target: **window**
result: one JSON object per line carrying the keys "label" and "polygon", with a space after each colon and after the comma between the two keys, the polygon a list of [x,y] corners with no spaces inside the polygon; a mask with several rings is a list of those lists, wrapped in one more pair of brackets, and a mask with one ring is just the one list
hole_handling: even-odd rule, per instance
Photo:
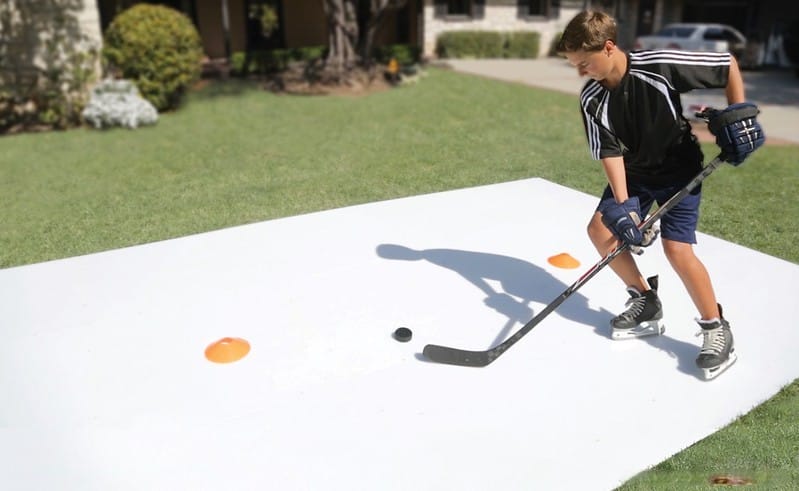
{"label": "window", "polygon": [[434,0],[434,9],[435,17],[442,18],[462,19],[477,18],[482,18],[484,15],[485,0]]}
{"label": "window", "polygon": [[693,27],[673,26],[666,26],[657,33],[658,36],[670,37],[689,38],[694,32],[697,29]]}
{"label": "window", "polygon": [[470,0],[447,0],[447,14],[450,15],[459,16],[457,15],[467,16],[471,14],[471,9]]}
{"label": "window", "polygon": [[719,28],[708,28],[703,36],[705,40],[716,40],[732,42],[738,42],[741,40],[733,32],[727,29]]}
{"label": "window", "polygon": [[545,17],[549,15],[550,4],[550,0],[517,0],[518,10],[518,15],[520,18],[535,17]]}
{"label": "window", "polygon": [[547,0],[529,0],[527,16],[547,16]]}

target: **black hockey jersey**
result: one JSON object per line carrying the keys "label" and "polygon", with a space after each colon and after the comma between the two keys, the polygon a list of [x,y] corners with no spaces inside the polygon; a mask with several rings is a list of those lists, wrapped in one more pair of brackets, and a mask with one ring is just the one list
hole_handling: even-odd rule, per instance
{"label": "black hockey jersey", "polygon": [[644,184],[668,184],[692,177],[701,170],[703,156],[683,114],[680,94],[695,89],[725,87],[729,76],[730,53],[689,52],[668,50],[633,51],[627,54],[627,71],[617,87],[609,90],[593,79],[582,88],[580,99],[584,124],[592,157],[598,160],[606,157],[623,156],[628,180]]}

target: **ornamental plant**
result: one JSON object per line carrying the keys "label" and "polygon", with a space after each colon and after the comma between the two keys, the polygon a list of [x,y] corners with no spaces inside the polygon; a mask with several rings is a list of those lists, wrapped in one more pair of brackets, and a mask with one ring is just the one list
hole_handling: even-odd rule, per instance
{"label": "ornamental plant", "polygon": [[184,93],[200,77],[203,52],[200,36],[189,18],[176,10],[161,5],[137,4],[116,16],[107,30],[102,54],[108,70],[117,77],[133,81],[143,97],[161,111],[177,107]]}
{"label": "ornamental plant", "polygon": [[158,111],[150,102],[141,97],[134,83],[128,80],[122,80],[106,79],[93,88],[89,102],[84,109],[82,113],[84,120],[96,128],[107,128],[120,126],[132,129],[142,126],[156,123],[158,119]]}

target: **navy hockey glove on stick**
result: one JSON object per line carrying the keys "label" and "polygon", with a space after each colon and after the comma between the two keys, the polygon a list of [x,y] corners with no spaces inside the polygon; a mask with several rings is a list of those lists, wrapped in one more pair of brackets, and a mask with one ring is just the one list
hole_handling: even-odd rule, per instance
{"label": "navy hockey glove on stick", "polygon": [[617,203],[613,197],[605,200],[600,203],[598,210],[602,215],[602,222],[618,239],[630,246],[637,246],[642,245],[643,237],[641,232],[638,227],[640,221],[640,207],[638,197],[632,197],[621,203]]}
{"label": "navy hockey glove on stick", "polygon": [[716,142],[722,152],[724,160],[736,166],[741,164],[747,157],[764,143],[765,137],[762,127],[756,119],[759,109],[753,103],[736,103],[720,111],[713,111],[708,117],[708,127],[710,131],[716,138]]}

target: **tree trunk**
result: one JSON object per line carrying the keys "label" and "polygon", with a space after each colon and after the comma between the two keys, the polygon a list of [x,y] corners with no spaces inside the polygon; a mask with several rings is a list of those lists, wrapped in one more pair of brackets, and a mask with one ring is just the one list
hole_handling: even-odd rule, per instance
{"label": "tree trunk", "polygon": [[356,68],[360,65],[368,68],[372,66],[374,42],[376,35],[382,27],[389,11],[400,8],[406,4],[407,0],[370,0],[369,9],[369,16],[362,31],[359,27],[358,18],[358,0],[322,0],[328,24],[328,33],[329,51],[325,63],[323,78],[326,82],[341,83],[349,82]]}
{"label": "tree trunk", "polygon": [[370,5],[370,16],[366,27],[363,41],[361,45],[361,59],[365,65],[370,66],[373,61],[373,56],[374,40],[377,34],[383,26],[388,13],[392,10],[401,8],[406,4],[407,0],[371,0]]}
{"label": "tree trunk", "polygon": [[355,48],[359,34],[357,19],[357,0],[324,0],[324,6],[328,24],[329,52],[327,57],[325,70],[329,76],[338,82],[344,81],[347,75],[356,65],[358,60]]}

